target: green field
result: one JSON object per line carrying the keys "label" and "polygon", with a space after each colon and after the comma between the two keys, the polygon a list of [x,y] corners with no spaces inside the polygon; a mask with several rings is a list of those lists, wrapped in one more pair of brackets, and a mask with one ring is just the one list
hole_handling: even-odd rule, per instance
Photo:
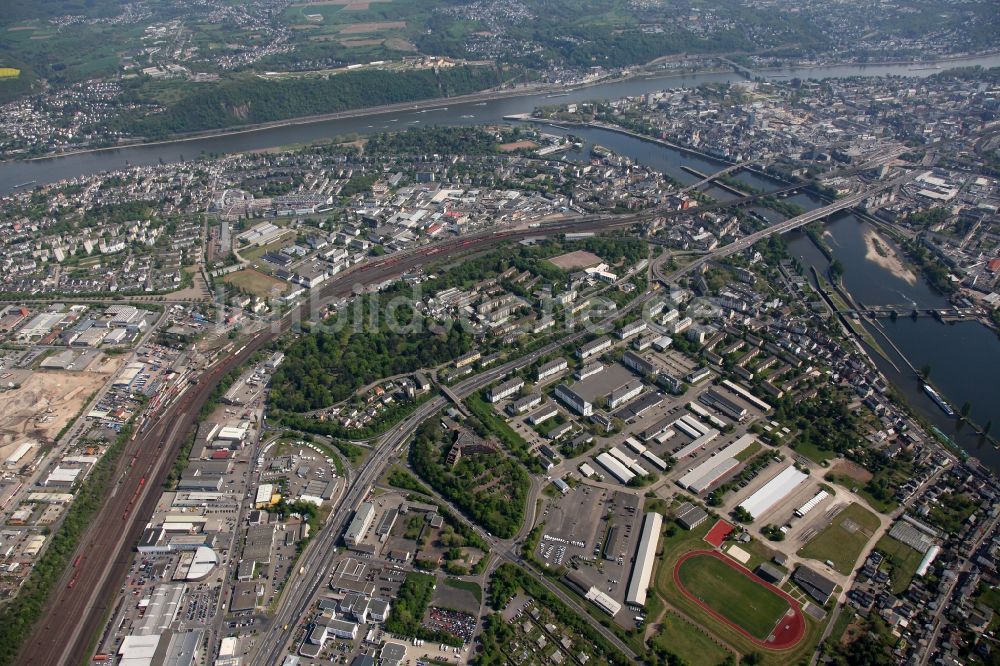
{"label": "green field", "polygon": [[482,603],[482,589],[479,584],[472,581],[468,581],[450,578],[445,578],[444,584],[455,589],[466,591],[470,593],[476,598],[477,602]]}
{"label": "green field", "polygon": [[254,269],[245,269],[228,274],[222,278],[223,282],[245,290],[263,298],[269,298],[275,295],[284,295],[289,289],[289,284],[283,281],[264,274]]}
{"label": "green field", "polygon": [[[692,531],[677,529],[671,534],[665,534],[661,539],[660,556],[654,575],[658,603],[667,603],[694,623],[742,654],[757,653],[761,655],[760,666],[785,666],[798,663],[812,654],[826,623],[817,622],[809,615],[805,614],[806,634],[800,643],[790,650],[775,652],[763,649],[744,634],[724,623],[682,593],[674,580],[673,573],[675,565],[687,552],[704,548],[703,538],[712,524],[708,521]],[[650,617],[655,617],[651,610]]]}
{"label": "green field", "polygon": [[651,641],[654,646],[658,646],[677,656],[690,666],[716,666],[722,663],[730,653],[725,650],[708,636],[704,630],[693,625],[674,613],[668,611],[663,618],[660,629]]}
{"label": "green field", "polygon": [[923,557],[921,553],[907,545],[887,535],[885,535],[877,543],[875,548],[885,554],[892,581],[892,588],[893,594],[898,594],[904,591],[909,585]]}
{"label": "green field", "polygon": [[853,570],[860,554],[880,525],[879,517],[858,503],[853,503],[837,515],[830,524],[816,535],[799,551],[799,555],[824,562],[832,561],[836,570],[843,574],[848,574]]}
{"label": "green field", "polygon": [[838,457],[836,452],[819,448],[816,444],[810,441],[798,441],[793,444],[793,448],[795,452],[819,464],[826,466],[827,462]]}
{"label": "green field", "polygon": [[734,568],[715,558],[707,555],[693,557],[681,564],[679,575],[680,581],[687,591],[696,596],[724,617],[742,627],[754,637],[765,640],[782,616],[787,612],[789,605],[786,600]]}

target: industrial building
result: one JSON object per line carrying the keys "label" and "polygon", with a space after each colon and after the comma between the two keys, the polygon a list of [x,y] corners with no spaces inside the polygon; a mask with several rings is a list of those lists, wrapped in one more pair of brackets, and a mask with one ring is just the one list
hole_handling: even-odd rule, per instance
{"label": "industrial building", "polygon": [[621,484],[626,484],[636,476],[631,472],[618,460],[606,452],[598,455],[595,459],[599,464],[616,478]]}
{"label": "industrial building", "polygon": [[771,405],[759,399],[746,389],[739,385],[734,383],[729,380],[724,380],[720,383],[726,388],[737,394],[741,398],[747,401],[753,406],[763,412],[769,412],[771,409]]}
{"label": "industrial building", "polygon": [[747,410],[718,391],[713,388],[706,391],[698,398],[707,405],[714,408],[735,421],[743,421],[747,416]]}
{"label": "industrial building", "polygon": [[820,490],[816,495],[803,505],[794,511],[794,515],[797,517],[803,517],[830,495],[826,490]]}
{"label": "industrial building", "polygon": [[622,605],[607,594],[601,591],[593,585],[584,596],[598,607],[613,617],[621,610]]}
{"label": "industrial building", "polygon": [[745,509],[755,520],[767,513],[772,507],[783,499],[799,485],[807,479],[808,475],[800,471],[793,466],[789,466],[753,494],[739,506]]}
{"label": "industrial building", "polygon": [[5,459],[5,467],[16,467],[21,463],[27,453],[35,446],[35,442],[30,439],[19,444],[15,450]]}
{"label": "industrial building", "polygon": [[703,462],[678,480],[678,484],[696,494],[704,492],[721,479],[738,467],[741,463],[735,458],[756,441],[756,436],[748,433],[722,449],[714,456]]}
{"label": "industrial building", "polygon": [[375,506],[370,502],[364,502],[360,506],[346,532],[344,538],[345,543],[352,546],[359,543],[373,520],[375,512]]}
{"label": "industrial building", "polygon": [[645,514],[643,521],[639,543],[626,595],[626,604],[638,607],[644,607],[662,526],[662,517],[659,513],[651,512]]}

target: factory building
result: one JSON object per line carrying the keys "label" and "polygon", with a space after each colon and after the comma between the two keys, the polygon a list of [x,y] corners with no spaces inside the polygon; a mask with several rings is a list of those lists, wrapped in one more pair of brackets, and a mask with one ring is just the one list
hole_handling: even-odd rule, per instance
{"label": "factory building", "polygon": [[652,571],[662,526],[662,517],[659,513],[651,512],[645,514],[641,531],[640,539],[626,595],[626,603],[632,606],[641,607],[645,605],[648,588],[650,584]]}
{"label": "factory building", "polygon": [[375,512],[374,504],[370,502],[364,502],[357,511],[344,537],[345,542],[349,545],[356,545],[360,542],[368,528],[372,523]]}

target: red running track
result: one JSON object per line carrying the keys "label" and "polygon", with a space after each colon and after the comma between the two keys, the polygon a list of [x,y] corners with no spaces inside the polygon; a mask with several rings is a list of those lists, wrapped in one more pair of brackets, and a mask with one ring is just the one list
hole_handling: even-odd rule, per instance
{"label": "red running track", "polygon": [[[722,623],[738,632],[756,645],[771,650],[778,651],[792,649],[805,635],[805,621],[797,601],[785,592],[765,581],[718,551],[706,550],[696,550],[683,555],[674,566],[673,579],[678,588],[684,595]],[[789,603],[790,609],[781,620],[767,640],[760,640],[736,623],[723,616],[686,589],[681,582],[679,574],[681,565],[688,560],[700,556],[714,557],[783,598]]]}

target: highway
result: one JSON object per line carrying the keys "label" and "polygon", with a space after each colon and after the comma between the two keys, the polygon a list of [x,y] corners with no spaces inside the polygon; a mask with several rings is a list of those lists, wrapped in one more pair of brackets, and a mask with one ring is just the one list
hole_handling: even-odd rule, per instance
{"label": "highway", "polygon": [[[329,302],[353,294],[357,289],[377,285],[436,260],[453,255],[488,249],[500,242],[578,231],[600,231],[628,226],[657,217],[688,215],[691,211],[650,210],[622,216],[588,215],[539,225],[535,228],[496,231],[488,230],[415,248],[360,264],[328,280],[305,302],[251,338],[235,353],[220,360],[172,404],[153,415],[147,430],[125,446],[111,479],[126,474],[125,483],[114,493],[108,487],[102,506],[92,519],[69,562],[79,561],[79,566],[68,569],[54,586],[41,617],[23,645],[18,663],[46,665],[77,664],[89,659],[91,641],[103,627],[131,559],[131,552],[154,508],[164,482],[185,438],[196,425],[198,414],[223,376],[247,362],[250,357],[299,323],[317,318]],[[768,228],[704,256],[673,274],[675,278],[712,260],[733,254],[772,234],[781,233],[857,203],[872,194],[910,179],[910,175],[883,183],[821,209]],[[313,543],[324,542],[357,506],[380,471],[380,466],[368,465],[361,472],[338,511]],[[409,419],[382,440],[368,460],[384,461],[388,454],[404,443],[407,434],[421,421],[443,405],[444,397],[424,404]],[[468,380],[453,388],[460,396],[491,383],[511,366],[530,363],[541,351]],[[307,589],[317,589],[326,569],[307,557],[305,577],[290,583],[294,599]],[[305,601],[283,605],[274,626],[280,627],[302,614],[289,612],[308,604],[308,596]],[[729,208],[772,193],[704,206],[698,209]],[[648,293],[617,313],[615,319],[652,296]],[[559,345],[576,339],[585,334],[581,332],[568,335]],[[666,279],[658,262],[653,269],[659,279]],[[779,190],[800,189],[804,183]],[[54,630],[59,632],[60,640],[52,640]]]}

